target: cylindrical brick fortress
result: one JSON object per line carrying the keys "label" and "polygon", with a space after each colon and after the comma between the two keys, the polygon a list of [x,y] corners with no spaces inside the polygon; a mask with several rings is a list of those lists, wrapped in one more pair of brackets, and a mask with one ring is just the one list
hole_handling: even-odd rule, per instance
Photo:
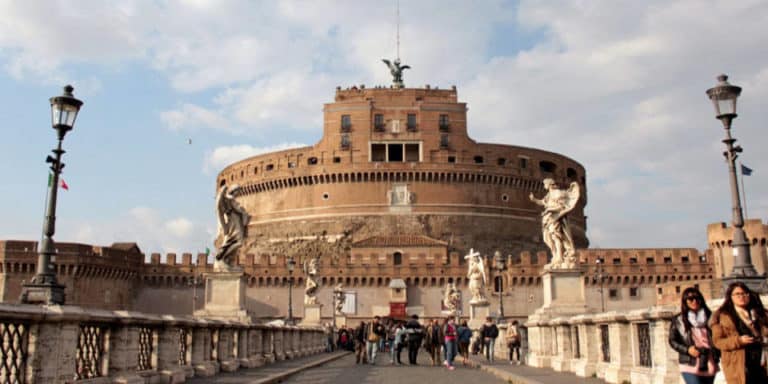
{"label": "cylindrical brick fortress", "polygon": [[336,240],[338,256],[349,251],[351,244],[376,236],[421,235],[446,242],[451,249],[461,252],[473,247],[487,253],[496,250],[515,255],[523,251],[547,250],[541,239],[540,208],[527,199],[531,192],[540,198],[545,192],[541,180],[551,177],[564,189],[572,182],[580,183],[582,199],[569,217],[576,248],[586,248],[586,178],[583,166],[568,157],[547,151],[510,145],[477,143],[467,135],[466,104],[457,101],[457,90],[374,88],[353,88],[344,90],[337,88],[335,102],[324,105],[324,137],[313,146],[258,155],[229,165],[217,176],[217,186],[238,184],[242,189],[236,198],[251,216],[244,254],[291,253],[291,241],[325,235],[328,240]]}

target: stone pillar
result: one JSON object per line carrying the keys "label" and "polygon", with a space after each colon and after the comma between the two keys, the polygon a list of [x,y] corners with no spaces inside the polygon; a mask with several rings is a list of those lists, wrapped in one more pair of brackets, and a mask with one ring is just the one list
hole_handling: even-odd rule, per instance
{"label": "stone pillar", "polygon": [[263,346],[262,351],[266,364],[272,363],[276,361],[275,340],[275,327],[267,327],[262,329],[262,344]]}
{"label": "stone pillar", "polygon": [[143,384],[145,380],[138,374],[139,336],[139,327],[134,324],[127,324],[116,329],[111,333],[110,342],[110,358],[109,375],[115,383],[128,384]]}
{"label": "stone pillar", "polygon": [[248,330],[249,340],[249,358],[251,362],[251,367],[259,367],[264,365],[264,360],[262,334],[262,329],[258,327],[251,326]]}
{"label": "stone pillar", "polygon": [[256,366],[254,361],[252,359],[253,354],[252,351],[254,348],[252,341],[251,335],[248,328],[243,328],[235,329],[238,335],[238,358],[240,366],[247,368],[252,368]]}
{"label": "stone pillar", "polygon": [[275,360],[278,361],[285,360],[286,356],[284,346],[284,328],[281,327],[273,329],[273,343]]}
{"label": "stone pillar", "polygon": [[192,356],[192,364],[195,376],[203,376],[205,377],[215,375],[219,369],[218,363],[212,358],[213,354],[211,343],[212,337],[210,329],[205,327],[197,327],[193,329]]}
{"label": "stone pillar", "polygon": [[566,372],[571,372],[571,361],[573,358],[573,352],[572,347],[573,339],[572,330],[569,323],[564,319],[560,318],[553,322],[554,324],[553,330],[554,334],[553,347],[553,354],[551,362],[551,366],[555,371]]}
{"label": "stone pillar", "polygon": [[551,363],[551,350],[553,338],[552,337],[552,328],[546,322],[532,323],[528,323],[529,344],[528,365],[535,367],[549,368]]}
{"label": "stone pillar", "polygon": [[600,321],[600,317],[604,318],[610,321],[609,326],[610,350],[610,362],[605,371],[605,380],[612,383],[619,383],[630,380],[630,373],[633,362],[632,342],[629,325],[625,316],[612,313],[607,316],[599,316],[597,321]]}
{"label": "stone pillar", "polygon": [[[70,321],[68,322],[43,322],[30,324],[28,331],[28,337],[29,347],[27,359],[27,368],[25,373],[28,382],[45,383],[64,382],[74,380],[76,369],[76,354],[80,328],[78,322]],[[106,352],[97,368],[103,377],[107,375],[107,364],[109,357]],[[106,345],[112,344],[108,330],[104,336]]]}
{"label": "stone pillar", "polygon": [[[671,349],[668,344],[669,328],[674,312],[663,308],[656,307],[650,309],[650,314],[651,320],[649,326],[651,339],[653,367],[651,369],[651,382],[656,383],[678,383],[680,376],[678,365],[678,356],[677,352]],[[635,316],[631,316],[632,320],[639,320]]]}
{"label": "stone pillar", "polygon": [[[596,366],[598,361],[599,343],[599,332],[592,321],[584,316],[578,316],[572,320],[572,324],[578,328],[579,356],[574,356],[571,366],[571,371],[581,377],[592,377],[596,372]],[[577,338],[574,333],[573,338]]]}
{"label": "stone pillar", "polygon": [[216,347],[218,360],[221,365],[221,370],[225,372],[231,372],[235,371],[239,368],[239,364],[233,353],[234,351],[234,329],[230,328],[220,328],[218,332],[218,346]]}
{"label": "stone pillar", "polygon": [[[171,383],[183,383],[187,377],[187,373],[184,367],[192,368],[185,364],[180,365],[179,361],[182,357],[180,354],[182,342],[187,343],[186,337],[181,341],[181,328],[178,326],[169,326],[158,329],[159,337],[157,356],[158,356],[158,370],[164,382]],[[184,359],[186,363],[186,355]]]}
{"label": "stone pillar", "polygon": [[302,348],[301,341],[301,331],[299,328],[295,328],[291,331],[292,335],[292,349],[294,354],[294,358],[303,357],[305,354]]}
{"label": "stone pillar", "polygon": [[470,302],[470,318],[468,324],[469,328],[473,330],[477,330],[482,326],[486,319],[490,314],[490,303],[486,301],[482,302],[478,302],[476,303]]}

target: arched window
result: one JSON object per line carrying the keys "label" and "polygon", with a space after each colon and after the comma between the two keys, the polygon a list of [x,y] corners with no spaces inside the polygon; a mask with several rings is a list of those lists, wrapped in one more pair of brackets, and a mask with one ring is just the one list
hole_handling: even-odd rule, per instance
{"label": "arched window", "polygon": [[402,263],[402,253],[400,252],[395,252],[393,255],[393,264],[396,265],[401,265]]}

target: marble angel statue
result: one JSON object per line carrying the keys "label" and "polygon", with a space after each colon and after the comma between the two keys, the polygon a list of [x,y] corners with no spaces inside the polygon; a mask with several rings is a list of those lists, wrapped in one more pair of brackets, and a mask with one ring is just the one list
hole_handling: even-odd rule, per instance
{"label": "marble angel statue", "polygon": [[531,192],[528,199],[545,208],[542,214],[542,234],[545,244],[550,248],[552,255],[552,261],[545,266],[546,270],[557,269],[572,269],[578,266],[572,234],[568,223],[567,216],[575,207],[580,196],[580,191],[578,183],[572,182],[567,190],[560,189],[552,179],[547,178],[542,181],[548,193],[541,199],[536,199]]}

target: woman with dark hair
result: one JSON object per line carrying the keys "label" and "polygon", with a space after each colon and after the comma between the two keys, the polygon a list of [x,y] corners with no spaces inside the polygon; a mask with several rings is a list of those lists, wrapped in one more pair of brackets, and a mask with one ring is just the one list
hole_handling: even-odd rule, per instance
{"label": "woman with dark hair", "polygon": [[679,353],[679,369],[686,384],[712,384],[718,367],[717,363],[719,355],[718,351],[713,348],[712,332],[707,324],[711,315],[711,311],[707,306],[701,293],[697,288],[689,287],[683,291],[681,298],[681,312],[673,320],[670,325],[668,342],[672,348]]}
{"label": "woman with dark hair", "polygon": [[734,282],[727,289],[723,304],[712,316],[711,323],[714,345],[722,351],[722,365],[727,384],[763,384],[768,383],[768,376],[766,372],[766,359],[764,348],[768,341],[768,317],[759,296],[751,291],[744,283]]}

